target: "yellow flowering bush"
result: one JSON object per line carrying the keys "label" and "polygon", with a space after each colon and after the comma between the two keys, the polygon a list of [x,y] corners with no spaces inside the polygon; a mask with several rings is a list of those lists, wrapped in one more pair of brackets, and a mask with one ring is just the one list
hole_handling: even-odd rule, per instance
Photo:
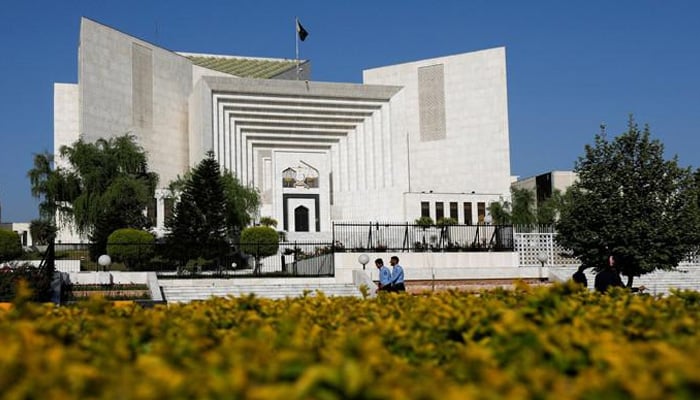
{"label": "yellow flowering bush", "polygon": [[0,310],[0,394],[7,399],[66,399],[77,398],[112,399],[439,399],[638,399],[695,398],[700,388],[700,294],[682,291],[664,298],[632,294],[617,289],[604,296],[569,285],[530,287],[522,283],[514,290],[494,290],[477,293],[444,292],[421,295],[387,294],[374,299],[330,298],[319,293],[296,299],[271,300],[252,297],[226,298],[145,309],[135,305],[118,307],[99,298],[64,308],[25,302],[20,295],[10,310]]}

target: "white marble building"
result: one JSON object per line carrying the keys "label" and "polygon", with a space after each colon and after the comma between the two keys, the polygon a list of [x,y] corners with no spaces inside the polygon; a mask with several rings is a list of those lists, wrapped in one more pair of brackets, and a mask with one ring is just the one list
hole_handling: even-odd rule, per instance
{"label": "white marble building", "polygon": [[[260,215],[274,217],[292,238],[328,238],[334,221],[412,221],[423,215],[457,218],[460,223],[475,223],[484,217],[488,203],[509,197],[510,169],[505,48],[497,48],[365,70],[362,84],[318,82],[311,80],[311,62],[302,61],[299,80],[296,61],[172,52],[88,19],[81,20],[78,83],[56,83],[54,98],[54,150],[71,143],[81,137],[87,141],[133,133],[149,155],[149,167],[159,174],[162,187],[200,161],[211,149],[222,166],[231,171],[243,182],[259,189],[262,200]],[[168,209],[167,192],[161,190],[151,213],[161,228]],[[62,242],[78,240],[64,232]]]}

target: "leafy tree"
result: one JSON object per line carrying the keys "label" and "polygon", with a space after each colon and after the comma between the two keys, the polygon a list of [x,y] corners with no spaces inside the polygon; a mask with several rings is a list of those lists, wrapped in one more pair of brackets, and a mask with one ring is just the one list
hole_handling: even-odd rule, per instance
{"label": "leafy tree", "polygon": [[489,213],[492,217],[495,224],[498,225],[508,224],[519,225],[552,224],[556,219],[564,202],[564,198],[559,191],[554,191],[551,197],[540,204],[536,205],[535,199],[533,191],[525,189],[512,188],[511,191],[512,202],[504,201],[491,203],[489,206]]}
{"label": "leafy tree", "polygon": [[568,199],[567,193],[563,194],[558,190],[554,190],[551,196],[540,204],[537,205],[536,212],[537,224],[549,225],[554,224],[558,219],[562,210]]}
{"label": "leafy tree", "polygon": [[87,235],[93,243],[92,255],[101,254],[105,251],[108,235],[116,229],[129,227],[141,229],[148,226],[148,221],[143,212],[149,201],[153,198],[158,179],[156,174],[148,171],[147,156],[143,148],[138,145],[131,134],[108,139],[99,139],[93,143],[85,142],[81,139],[68,146],[62,146],[59,153],[71,164],[69,169],[51,169],[51,159],[49,154],[36,155],[33,169],[29,171],[33,195],[45,199],[40,205],[41,215],[50,219],[57,211],[60,217],[72,221],[79,233]]}
{"label": "leafy tree", "polygon": [[[225,210],[227,233],[230,240],[235,241],[238,235],[243,228],[250,224],[260,205],[260,198],[256,189],[242,185],[239,180],[228,171],[222,171],[221,177],[225,198]],[[182,193],[187,185],[192,179],[193,172],[191,169],[183,176],[170,183],[169,188],[173,193]],[[213,157],[213,153],[207,155]]]}
{"label": "leafy tree", "polygon": [[58,211],[66,211],[64,202],[75,195],[77,188],[74,182],[68,182],[64,179],[64,175],[60,169],[54,170],[54,160],[52,154],[47,152],[39,154],[34,154],[33,163],[33,168],[28,171],[31,187],[31,194],[36,198],[40,199],[39,208],[40,219],[49,221],[53,221]]}
{"label": "leafy tree", "polygon": [[168,243],[172,245],[172,250],[175,256],[182,262],[200,257],[211,260],[224,256],[229,252],[229,231],[227,223],[227,201],[224,189],[224,184],[218,162],[214,158],[213,152],[209,152],[206,158],[201,161],[181,183],[182,189],[179,200],[176,204],[172,218],[166,220],[166,227],[169,228]]}
{"label": "leafy tree", "polygon": [[256,261],[254,272],[256,274],[260,272],[260,259],[277,254],[279,246],[279,236],[276,230],[268,226],[256,226],[245,228],[241,234],[241,251],[254,256]]}
{"label": "leafy tree", "polygon": [[510,224],[512,219],[510,210],[512,205],[510,202],[501,200],[501,202],[496,202],[490,203],[488,207],[489,213],[492,216],[494,225],[503,225]]}
{"label": "leafy tree", "polygon": [[603,131],[595,136],[594,144],[585,146],[585,155],[578,159],[575,170],[580,180],[572,186],[570,191],[571,201],[567,203],[557,224],[558,240],[586,265],[599,269],[603,267],[609,255],[614,255],[621,273],[628,277],[627,285],[631,287],[634,277],[651,272],[657,269],[672,270],[696,246],[699,237],[700,211],[698,204],[698,190],[690,170],[679,167],[676,157],[670,160],[663,159],[663,145],[657,140],[650,139],[650,131],[647,125],[641,131],[631,116],[627,131],[610,142]]}
{"label": "leafy tree", "polygon": [[267,217],[261,217],[259,223],[264,226],[277,227],[278,223],[279,222],[275,219],[271,217],[265,216]]}
{"label": "leafy tree", "polygon": [[13,260],[20,256],[22,254],[22,250],[21,241],[19,235],[15,232],[11,230],[5,229],[0,229],[0,262],[3,262]]}
{"label": "leafy tree", "polygon": [[69,214],[71,210],[68,200],[76,196],[78,191],[78,183],[60,169],[54,170],[54,160],[52,154],[46,152],[39,154],[34,154],[33,167],[27,174],[30,180],[32,196],[40,200],[39,207],[39,219],[32,221],[30,225],[30,231],[34,240],[40,245],[46,245],[55,237],[56,229],[55,219]]}
{"label": "leafy tree", "polygon": [[54,239],[56,232],[56,228],[54,224],[50,221],[45,219],[35,219],[30,222],[29,229],[34,245],[48,245]]}
{"label": "leafy tree", "polygon": [[227,225],[230,231],[230,236],[233,238],[245,227],[250,224],[260,205],[260,197],[257,191],[253,188],[245,186],[235,177],[228,171],[224,171],[222,178],[223,185],[226,201],[226,211]]}
{"label": "leafy tree", "polygon": [[537,223],[535,198],[534,196],[534,192],[526,189],[518,189],[514,188],[512,191],[512,207],[511,222],[515,225],[532,225]]}
{"label": "leafy tree", "polygon": [[151,233],[141,230],[130,228],[123,228],[115,231],[108,236],[107,253],[117,261],[124,263],[127,269],[132,270],[137,270],[154,255],[154,237]]}

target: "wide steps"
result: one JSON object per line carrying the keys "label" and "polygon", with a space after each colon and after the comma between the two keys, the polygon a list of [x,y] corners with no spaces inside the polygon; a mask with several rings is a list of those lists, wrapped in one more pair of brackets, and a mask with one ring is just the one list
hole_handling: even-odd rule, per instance
{"label": "wide steps", "polygon": [[[669,295],[672,289],[700,291],[700,266],[679,266],[677,270],[673,271],[658,271],[635,278],[633,282],[634,287],[638,287],[642,285],[646,287],[645,293],[653,295]],[[552,267],[550,270],[550,276],[558,281],[567,281],[577,269],[576,267]],[[595,274],[590,270],[586,270],[586,274],[589,289],[594,290]],[[622,276],[622,280],[626,283],[626,277]]]}
{"label": "wide steps", "polygon": [[196,300],[204,300],[214,297],[223,297],[232,296],[237,297],[251,295],[263,298],[278,299],[300,297],[305,295],[314,296],[320,291],[326,296],[361,297],[361,293],[358,288],[351,284],[330,284],[308,285],[292,284],[288,285],[278,284],[259,285],[253,284],[248,284],[244,285],[223,285],[219,286],[205,285],[175,286],[162,286],[164,296],[166,301],[171,303],[178,302],[188,302]]}

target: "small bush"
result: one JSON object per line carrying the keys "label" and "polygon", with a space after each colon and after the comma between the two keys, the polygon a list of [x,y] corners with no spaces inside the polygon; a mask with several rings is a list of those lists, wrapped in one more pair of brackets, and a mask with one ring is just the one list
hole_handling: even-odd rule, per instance
{"label": "small bush", "polygon": [[277,253],[279,246],[279,238],[278,234],[273,228],[266,226],[246,227],[241,234],[241,250],[258,258],[274,255]]}
{"label": "small bush", "polygon": [[107,252],[115,261],[122,262],[130,270],[136,270],[143,267],[144,263],[151,259],[154,254],[154,237],[151,233],[136,229],[127,228],[114,231],[108,238]]}
{"label": "small bush", "polygon": [[21,241],[19,235],[15,232],[11,230],[0,229],[0,262],[14,260],[22,254],[22,250]]}
{"label": "small bush", "polygon": [[26,283],[31,292],[30,300],[42,302],[46,302],[51,300],[52,294],[51,290],[52,272],[45,268],[38,268],[28,264],[14,265],[11,267],[3,267],[0,271],[0,301],[9,301],[15,298],[18,291],[18,286],[22,280]]}
{"label": "small bush", "polygon": [[424,216],[415,220],[415,224],[421,227],[426,228],[431,226],[435,224],[431,217],[425,216]]}
{"label": "small bush", "polygon": [[458,223],[457,219],[450,217],[446,217],[444,218],[440,218],[437,222],[436,224],[439,226],[446,226],[453,225],[457,225]]}
{"label": "small bush", "polygon": [[259,223],[260,221],[260,225],[272,227],[277,227],[278,223],[279,222],[275,219],[271,217],[266,217],[261,217]]}

